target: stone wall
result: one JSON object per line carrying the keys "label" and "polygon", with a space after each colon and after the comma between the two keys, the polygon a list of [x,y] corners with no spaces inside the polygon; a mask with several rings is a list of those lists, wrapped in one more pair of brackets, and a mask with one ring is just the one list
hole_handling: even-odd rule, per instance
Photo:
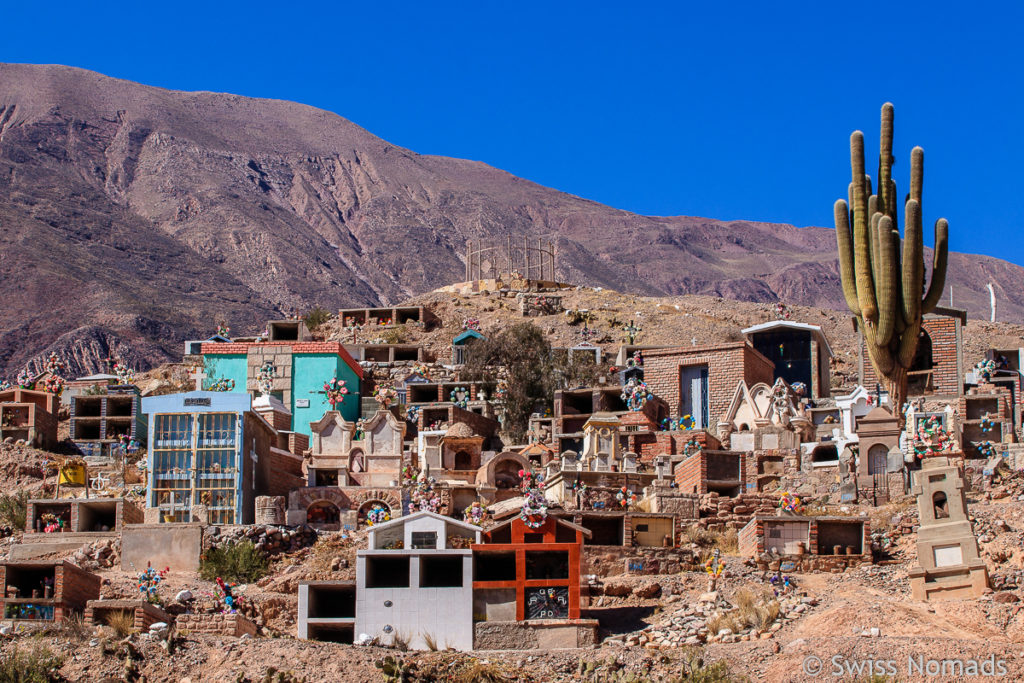
{"label": "stone wall", "polygon": [[213,614],[181,614],[176,617],[176,627],[180,631],[238,637],[247,634],[254,637],[257,632],[257,625],[242,615],[237,613],[231,614],[215,613]]}
{"label": "stone wall", "polygon": [[85,623],[91,626],[97,626],[105,623],[106,617],[112,612],[128,611],[134,614],[134,630],[141,632],[147,631],[152,624],[160,622],[169,624],[173,621],[169,615],[157,606],[141,600],[90,600],[87,604],[84,615]]}

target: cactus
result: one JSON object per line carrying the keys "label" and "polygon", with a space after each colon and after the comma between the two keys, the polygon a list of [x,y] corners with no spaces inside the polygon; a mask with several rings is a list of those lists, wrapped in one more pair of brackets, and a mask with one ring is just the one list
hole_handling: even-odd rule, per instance
{"label": "cactus", "polygon": [[849,204],[843,199],[837,200],[834,207],[840,272],[845,300],[863,336],[870,361],[889,392],[891,404],[900,413],[907,394],[908,371],[914,359],[920,337],[922,317],[936,307],[944,288],[948,251],[948,222],[942,217],[935,222],[935,242],[931,279],[926,293],[924,287],[924,256],[922,231],[923,150],[919,146],[912,149],[910,191],[904,201],[905,235],[901,243],[898,220],[896,183],[892,178],[893,104],[885,103],[881,113],[881,136],[876,194],[872,194],[871,178],[865,172],[863,132],[854,131],[850,143],[852,178],[848,191]]}

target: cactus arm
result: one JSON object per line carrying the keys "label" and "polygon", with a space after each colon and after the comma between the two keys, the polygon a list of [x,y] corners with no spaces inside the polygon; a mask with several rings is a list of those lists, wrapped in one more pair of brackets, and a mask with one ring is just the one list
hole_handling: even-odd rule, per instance
{"label": "cactus arm", "polygon": [[898,300],[897,281],[899,267],[897,254],[892,237],[892,220],[887,216],[880,216],[877,222],[877,237],[879,257],[879,287],[877,293],[879,320],[876,335],[876,341],[878,345],[887,347],[893,338],[896,322],[896,318],[900,313]]}
{"label": "cactus arm", "polygon": [[934,310],[943,293],[948,260],[948,222],[943,217],[935,222],[935,244],[933,252],[933,264],[930,284],[922,306],[922,314],[929,313]]}
{"label": "cactus arm", "polygon": [[865,193],[864,154],[863,132],[855,131],[851,136],[851,162],[854,196],[853,215],[854,219],[853,232],[854,242],[856,287],[862,318],[866,327],[875,324],[878,312],[876,303],[871,262],[871,245],[867,207],[867,197]]}
{"label": "cactus arm", "polygon": [[918,200],[910,199],[905,206],[905,236],[903,246],[902,283],[903,287],[902,307],[904,320],[910,325],[921,318],[921,295],[923,291],[923,250],[921,212],[921,208]]}
{"label": "cactus arm", "polygon": [[845,300],[851,312],[856,317],[860,317],[860,311],[856,288],[853,242],[850,227],[849,212],[847,204],[844,200],[840,199],[835,202],[834,208],[840,275]]}
{"label": "cactus arm", "polygon": [[919,146],[915,146],[911,153],[911,166],[910,199],[916,200],[921,205],[923,201],[922,195],[923,193],[923,176],[924,150]]}
{"label": "cactus arm", "polygon": [[878,188],[879,200],[881,205],[878,210],[887,215],[891,215],[894,197],[892,193],[891,180],[892,163],[894,107],[891,103],[887,102],[882,106],[881,119]]}

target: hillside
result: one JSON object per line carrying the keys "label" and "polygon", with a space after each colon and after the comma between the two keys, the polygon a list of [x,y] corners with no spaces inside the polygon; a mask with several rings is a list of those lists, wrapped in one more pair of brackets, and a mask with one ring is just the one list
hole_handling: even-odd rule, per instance
{"label": "hillside", "polygon": [[[64,66],[0,65],[0,293],[6,304],[0,312],[0,376],[9,375],[50,347],[71,359],[74,372],[96,370],[113,353],[142,368],[178,356],[180,340],[210,333],[220,320],[238,331],[254,331],[274,312],[397,302],[462,278],[465,240],[527,235],[547,237],[558,244],[560,280],[655,296],[691,294],[841,308],[831,229],[686,217],[643,217],[537,185],[478,162],[417,154],[390,144],[337,115],[295,103],[208,93],[171,92]],[[996,283],[1002,319],[1018,320],[1023,312],[1024,269],[996,259],[952,254],[949,278],[958,305],[987,317],[987,281]]]}

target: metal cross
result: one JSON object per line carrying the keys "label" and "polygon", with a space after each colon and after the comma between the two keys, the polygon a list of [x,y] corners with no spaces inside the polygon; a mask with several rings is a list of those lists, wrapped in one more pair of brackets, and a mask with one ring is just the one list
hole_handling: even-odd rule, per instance
{"label": "metal cross", "polygon": [[634,343],[636,335],[642,331],[642,328],[637,325],[633,320],[630,320],[629,324],[624,327],[623,330],[626,334],[627,338],[627,343],[631,345]]}

